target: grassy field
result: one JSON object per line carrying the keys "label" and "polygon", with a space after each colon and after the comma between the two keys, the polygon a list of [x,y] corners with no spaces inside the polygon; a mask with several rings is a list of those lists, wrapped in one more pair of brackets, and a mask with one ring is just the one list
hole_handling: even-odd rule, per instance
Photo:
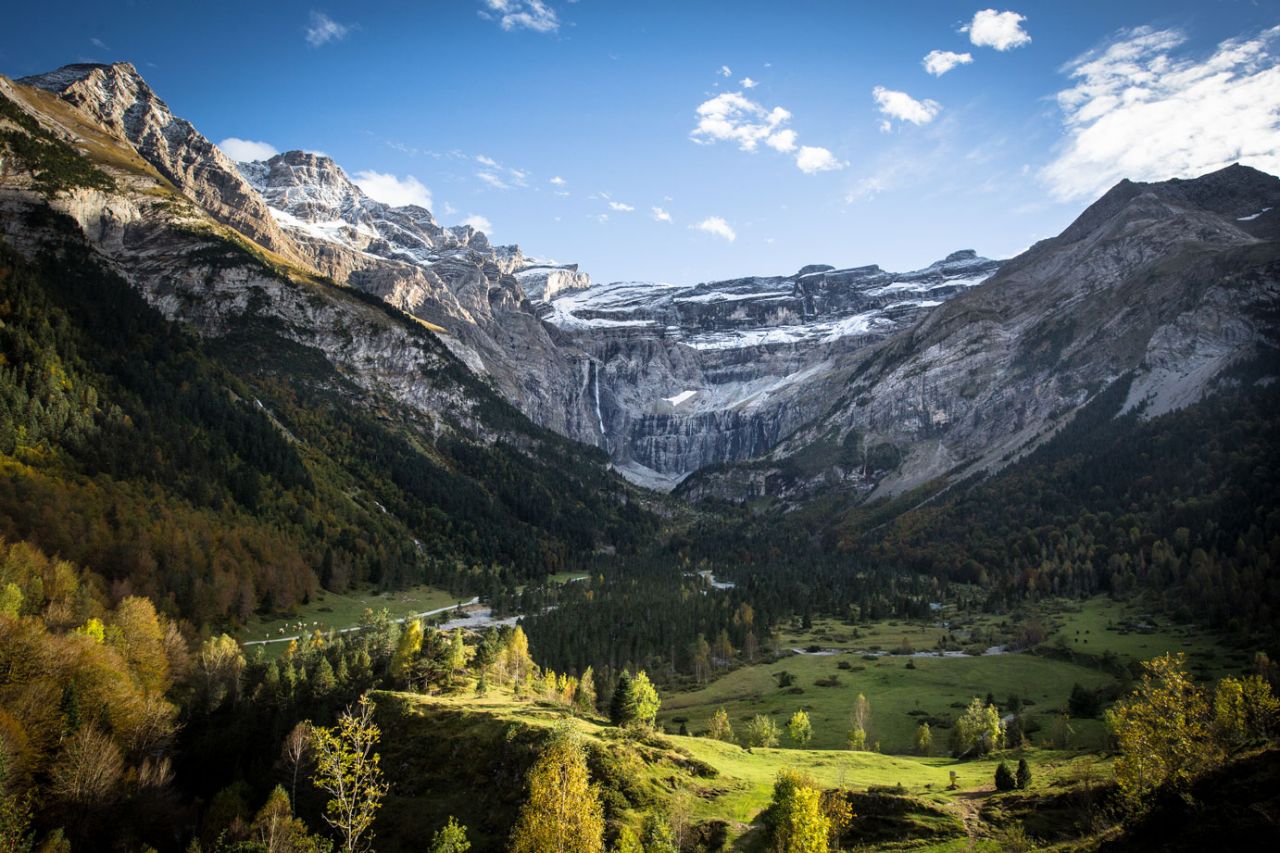
{"label": "grassy field", "polygon": [[[861,692],[871,703],[872,715],[868,731],[868,746],[878,741],[884,753],[909,753],[919,720],[955,717],[973,698],[993,694],[999,704],[1015,693],[1028,705],[1026,714],[1049,731],[1049,716],[1064,706],[1075,682],[1093,689],[1112,681],[1108,674],[1071,663],[1022,654],[951,658],[909,658],[886,656],[867,660],[855,653],[828,656],[792,655],[771,664],[739,668],[699,690],[667,696],[660,720],[671,729],[683,719],[694,734],[704,730],[712,712],[723,705],[738,733],[755,714],[770,714],[781,727],[796,709],[808,712],[813,726],[812,746],[825,750],[844,747],[856,698]],[[1075,744],[1092,749],[1101,746],[1101,729],[1078,720]],[[947,731],[934,726],[935,749],[945,751]],[[795,678],[791,687],[779,688],[777,674],[786,671]],[[837,686],[818,686],[816,682],[835,678]]]}
{"label": "grassy field", "polygon": [[1129,660],[1144,661],[1169,652],[1185,652],[1193,672],[1202,678],[1215,679],[1247,668],[1253,657],[1246,652],[1226,648],[1212,635],[1190,626],[1181,626],[1152,615],[1150,610],[1135,602],[1117,602],[1105,597],[1096,597],[1083,602],[1052,602],[1041,608],[1053,633],[1051,643],[1061,642],[1075,652],[1097,655],[1109,652]]}
{"label": "grassy field", "polygon": [[[918,721],[954,718],[971,698],[992,695],[1003,709],[1012,694],[1026,702],[1025,718],[1040,731],[1030,734],[1033,744],[1047,745],[1053,716],[1064,708],[1075,683],[1090,689],[1119,686],[1114,664],[1109,670],[1100,659],[1109,652],[1118,664],[1146,660],[1167,652],[1185,651],[1194,674],[1206,681],[1246,669],[1251,655],[1224,647],[1214,635],[1155,619],[1140,602],[1120,602],[1099,596],[1085,601],[1053,599],[1010,616],[958,613],[946,608],[929,621],[891,620],[854,624],[832,619],[816,619],[808,629],[796,622],[780,628],[774,645],[784,657],[772,663],[738,668],[701,688],[671,694],[665,698],[661,721],[672,732],[683,722],[695,733],[704,730],[713,711],[724,705],[737,732],[756,714],[770,714],[781,727],[796,709],[809,712],[814,730],[813,746],[830,749],[844,747],[856,695],[865,694],[873,709],[867,745],[879,742],[884,753],[908,753]],[[1029,623],[1038,624],[1044,646],[1074,652],[1079,662],[1026,653],[947,657],[902,654],[947,649],[983,650],[1012,643]],[[1099,719],[1072,720],[1072,746],[1093,750],[1103,746],[1105,733]],[[944,752],[948,733],[934,724],[934,746]],[[779,674],[785,671],[793,676],[792,684],[780,687]]]}
{"label": "grassy field", "polygon": [[339,630],[357,625],[366,609],[378,610],[386,609],[393,618],[400,618],[442,607],[447,607],[469,599],[455,597],[446,590],[424,585],[398,591],[381,593],[374,589],[357,589],[345,594],[323,591],[293,617],[264,619],[256,617],[247,623],[236,638],[242,642],[278,639],[282,636],[291,636],[299,633],[299,623],[303,624],[307,633],[317,629],[324,631],[331,629]]}
{"label": "grassy field", "polygon": [[[1108,762],[1090,755],[1035,749],[1008,752],[973,761],[819,749],[749,749],[705,738],[669,735],[632,742],[602,720],[568,716],[560,709],[515,699],[508,693],[496,690],[487,695],[427,696],[401,693],[376,695],[392,750],[385,758],[389,765],[422,762],[402,768],[414,777],[417,794],[389,806],[387,832],[411,837],[442,821],[448,814],[468,815],[479,809],[489,815],[518,807],[519,795],[480,803],[476,797],[489,797],[442,775],[440,791],[434,782],[435,753],[457,756],[474,754],[466,763],[481,779],[510,774],[518,743],[537,742],[538,732],[566,723],[627,771],[632,780],[625,785],[633,797],[669,809],[681,802],[694,822],[726,821],[736,850],[758,850],[759,828],[752,826],[769,803],[775,778],[785,768],[799,768],[824,787],[855,791],[892,790],[912,803],[910,813],[901,817],[920,833],[911,850],[968,849],[986,833],[966,830],[972,810],[992,796],[995,767],[1002,760],[1013,762],[1024,756],[1033,768],[1034,782],[1027,796],[1058,790],[1080,778],[1083,767],[1100,779],[1110,774]],[[472,819],[486,850],[501,838],[483,839],[483,822]],[[951,771],[957,772],[958,789],[948,790]],[[496,825],[509,826],[510,813]]]}

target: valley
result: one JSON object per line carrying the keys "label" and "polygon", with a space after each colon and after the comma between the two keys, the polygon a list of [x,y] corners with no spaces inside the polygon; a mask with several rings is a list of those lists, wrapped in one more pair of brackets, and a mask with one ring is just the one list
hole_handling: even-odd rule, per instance
{"label": "valley", "polygon": [[[86,62],[0,82],[0,849],[36,853],[89,850],[266,853],[377,850],[665,853],[705,851],[1198,849],[1209,835],[1245,848],[1280,825],[1274,782],[1280,775],[1280,509],[1280,177],[1225,163],[1192,177],[1114,183],[1058,234],[1002,260],[963,248],[915,271],[809,263],[793,271],[696,282],[595,282],[584,268],[493,243],[477,224],[442,225],[422,192],[397,205],[376,199],[329,155],[297,149],[236,160],[168,106],[134,64]],[[490,184],[526,179],[486,156]]]}

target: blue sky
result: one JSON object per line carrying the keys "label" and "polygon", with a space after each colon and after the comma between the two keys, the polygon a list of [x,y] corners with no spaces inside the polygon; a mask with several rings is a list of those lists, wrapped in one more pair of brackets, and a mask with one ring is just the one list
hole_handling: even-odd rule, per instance
{"label": "blue sky", "polygon": [[16,77],[76,61],[132,61],[171,107],[215,141],[234,139],[325,152],[385,200],[427,199],[443,224],[484,221],[496,242],[518,242],[528,253],[579,263],[598,280],[636,279],[686,282],[751,274],[787,274],[808,263],[916,268],[961,247],[1005,257],[1061,230],[1095,195],[1123,176],[1150,180],[1195,174],[1238,159],[1280,173],[1280,0],[1160,0],[1156,2],[818,2],[624,2],[620,0],[436,0],[421,2],[179,4],[139,1],[10,7],[0,39],[0,72]]}

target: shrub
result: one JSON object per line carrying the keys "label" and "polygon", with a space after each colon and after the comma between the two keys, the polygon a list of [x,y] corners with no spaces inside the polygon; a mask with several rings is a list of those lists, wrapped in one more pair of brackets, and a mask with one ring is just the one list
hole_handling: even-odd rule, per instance
{"label": "shrub", "polygon": [[1025,758],[1019,760],[1016,773],[1016,785],[1018,789],[1023,790],[1028,788],[1032,779],[1032,775],[1028,764]]}
{"label": "shrub", "polygon": [[995,785],[998,791],[1008,791],[1013,790],[1018,786],[1014,774],[1006,762],[1001,762],[998,766],[995,773]]}

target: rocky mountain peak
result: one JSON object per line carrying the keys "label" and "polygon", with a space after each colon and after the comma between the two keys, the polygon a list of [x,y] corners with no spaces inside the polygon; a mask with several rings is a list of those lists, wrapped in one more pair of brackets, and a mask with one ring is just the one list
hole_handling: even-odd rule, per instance
{"label": "rocky mountain peak", "polygon": [[157,96],[131,63],[123,62],[111,64],[74,64],[43,74],[21,78],[19,83],[53,92],[130,145],[150,164],[184,194],[218,220],[283,256],[301,261],[296,245],[277,227],[265,204],[242,178],[233,162],[187,120],[175,116],[166,103]]}

